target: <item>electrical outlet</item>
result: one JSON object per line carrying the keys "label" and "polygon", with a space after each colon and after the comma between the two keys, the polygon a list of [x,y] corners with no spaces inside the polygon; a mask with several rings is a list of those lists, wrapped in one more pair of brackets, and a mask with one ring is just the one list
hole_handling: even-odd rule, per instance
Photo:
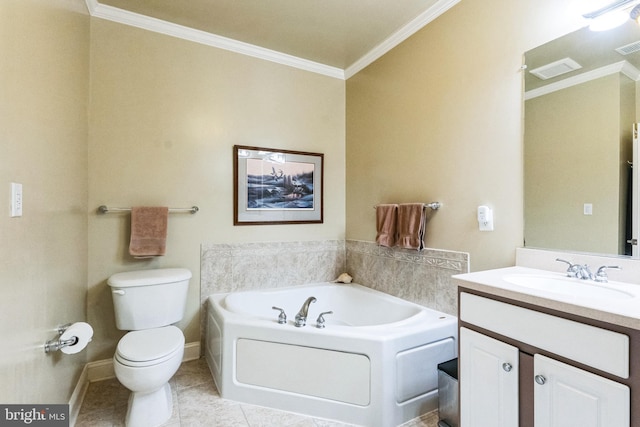
{"label": "electrical outlet", "polygon": [[23,201],[22,184],[18,183],[11,183],[11,217],[21,217],[23,212]]}

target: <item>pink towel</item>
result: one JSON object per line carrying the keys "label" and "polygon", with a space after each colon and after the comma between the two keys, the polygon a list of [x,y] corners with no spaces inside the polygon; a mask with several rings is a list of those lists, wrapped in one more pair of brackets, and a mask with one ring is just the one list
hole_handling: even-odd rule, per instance
{"label": "pink towel", "polygon": [[425,209],[423,203],[409,203],[398,205],[398,239],[397,246],[403,248],[420,250],[424,249],[424,237],[426,221]]}
{"label": "pink towel", "polygon": [[168,217],[168,207],[132,207],[131,214],[131,233],[129,253],[136,258],[144,258],[165,255]]}
{"label": "pink towel", "polygon": [[376,226],[377,230],[376,243],[381,246],[392,247],[395,245],[397,236],[397,213],[398,205],[394,204],[383,204],[376,206]]}

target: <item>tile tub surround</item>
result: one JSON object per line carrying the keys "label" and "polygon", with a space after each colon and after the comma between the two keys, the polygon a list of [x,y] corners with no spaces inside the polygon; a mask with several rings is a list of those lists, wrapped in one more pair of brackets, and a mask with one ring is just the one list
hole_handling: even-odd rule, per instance
{"label": "tile tub surround", "polygon": [[201,321],[205,322],[204,305],[207,297],[212,294],[246,290],[265,289],[300,285],[333,280],[346,271],[360,284],[448,314],[457,315],[457,289],[451,282],[451,275],[469,272],[469,253],[429,249],[420,251],[380,247],[373,242],[330,240],[325,241],[275,242],[236,244],[203,244],[201,248]]}
{"label": "tile tub surround", "polygon": [[211,294],[292,286],[333,280],[345,270],[345,241],[329,240],[325,241],[276,242],[237,244],[203,244],[201,248],[201,304]]}
{"label": "tile tub surround", "polygon": [[451,275],[469,272],[469,253],[439,250],[427,248],[421,251],[382,247],[370,242],[347,240],[346,247],[347,272],[354,277],[354,282],[451,315],[457,316],[457,287],[451,280]]}
{"label": "tile tub surround", "polygon": [[[204,358],[183,363],[171,381],[174,403],[173,414],[170,420],[163,424],[164,427],[210,427],[214,426],[221,427],[346,427],[350,425],[300,415],[253,405],[242,404],[220,398]],[[129,391],[114,378],[91,383],[88,390],[75,427],[109,427],[124,426]],[[436,427],[438,422],[437,410],[405,423],[402,427]]]}

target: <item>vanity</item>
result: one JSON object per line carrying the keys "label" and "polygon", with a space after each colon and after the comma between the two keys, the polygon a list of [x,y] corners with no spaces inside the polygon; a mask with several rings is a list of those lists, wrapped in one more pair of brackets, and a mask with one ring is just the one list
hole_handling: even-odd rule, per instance
{"label": "vanity", "polygon": [[569,277],[565,274],[524,267],[511,267],[452,276],[458,286],[459,308],[459,329],[460,411],[461,427],[484,427],[489,426],[512,427],[567,427],[640,427],[640,285],[617,282],[601,283]]}

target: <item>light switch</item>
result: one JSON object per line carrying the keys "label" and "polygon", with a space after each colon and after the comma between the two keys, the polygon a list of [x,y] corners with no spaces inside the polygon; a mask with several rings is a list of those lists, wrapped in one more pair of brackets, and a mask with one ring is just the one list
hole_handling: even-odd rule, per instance
{"label": "light switch", "polygon": [[11,183],[11,217],[21,217],[23,210],[23,201],[22,184],[18,183]]}
{"label": "light switch", "polygon": [[584,215],[592,215],[593,213],[593,205],[590,203],[585,203],[584,206],[583,211]]}

